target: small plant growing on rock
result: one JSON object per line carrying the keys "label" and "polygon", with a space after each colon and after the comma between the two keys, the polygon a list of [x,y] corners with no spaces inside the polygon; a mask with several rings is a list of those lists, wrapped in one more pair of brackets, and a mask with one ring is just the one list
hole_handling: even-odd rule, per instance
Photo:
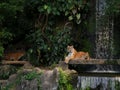
{"label": "small plant growing on rock", "polygon": [[70,79],[70,76],[61,69],[59,69],[59,79],[58,84],[59,82],[58,90],[73,90],[73,86],[71,85],[69,81],[70,81],[71,77]]}
{"label": "small plant growing on rock", "polygon": [[23,76],[24,79],[27,80],[31,80],[37,77],[39,75],[34,71],[29,73],[28,73]]}
{"label": "small plant growing on rock", "polygon": [[[5,87],[1,87],[2,89],[3,90],[17,90],[19,87],[20,90],[24,87],[21,87],[27,84],[28,85],[23,88],[32,88],[32,89],[29,90],[35,90],[33,88],[37,88],[37,90],[41,90],[41,81],[40,80],[42,72],[37,73],[39,72],[35,71],[35,70],[28,71],[30,70],[26,71],[28,70],[24,71],[22,71],[18,72],[16,79],[12,82],[9,82]],[[33,84],[34,83],[33,87],[31,84]],[[30,86],[28,84],[29,82]],[[25,89],[27,90],[29,89]]]}
{"label": "small plant growing on rock", "polygon": [[5,66],[1,65],[0,68],[0,79],[8,79],[11,74],[16,73],[17,69],[16,67],[9,65],[3,65]]}

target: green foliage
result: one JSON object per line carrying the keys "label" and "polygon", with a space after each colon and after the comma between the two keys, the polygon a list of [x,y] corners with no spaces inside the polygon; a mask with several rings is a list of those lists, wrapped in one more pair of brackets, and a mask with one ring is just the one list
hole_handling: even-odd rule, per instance
{"label": "green foliage", "polygon": [[70,83],[70,78],[71,80],[70,76],[61,69],[59,69],[59,80],[58,84],[59,82],[58,90],[73,90],[73,87]]}
{"label": "green foliage", "polygon": [[118,13],[120,12],[120,5],[119,7],[120,3],[120,0],[106,0],[107,3],[106,12],[111,15],[111,14]]}
{"label": "green foliage", "polygon": [[[10,41],[12,41],[15,36],[16,31],[17,27],[16,22],[18,17],[17,13],[18,15],[18,12],[22,12],[23,9],[22,6],[23,8],[22,3],[25,1],[23,0],[17,0],[19,1],[13,0],[1,0],[0,3],[0,47],[2,47],[3,49],[4,45],[6,45],[10,43]],[[2,53],[3,51],[4,50],[0,49],[0,56],[2,56],[2,55],[1,51]]]}
{"label": "green foliage", "polygon": [[41,76],[42,72],[40,73],[35,72],[37,71],[30,71],[32,72],[20,73],[19,74],[17,78],[16,82],[19,83],[23,80],[32,80],[36,78],[39,78]]}
{"label": "green foliage", "polygon": [[[45,34],[47,34],[46,37],[48,41],[47,42],[45,38],[44,40],[44,36],[42,34],[41,30],[39,30],[35,33],[34,34],[32,37],[31,42],[34,44],[32,49],[29,50],[30,61],[34,64],[39,64],[39,63],[43,64],[42,63],[45,65],[46,63],[46,65],[50,65],[59,61],[60,59],[61,61],[64,57],[66,49],[65,49],[70,42],[71,42],[70,32],[71,31],[67,29],[63,30],[59,29],[61,28],[56,28],[53,30],[49,29],[46,31],[50,32]],[[36,59],[36,63],[35,61]]]}
{"label": "green foliage", "polygon": [[3,44],[8,44],[10,40],[11,42],[13,35],[9,32],[6,31],[6,29],[3,29],[0,33],[0,42]]}
{"label": "green foliage", "polygon": [[28,25],[28,22],[27,20],[26,20],[23,12],[24,8],[24,0],[16,0],[18,1],[14,0],[4,0],[0,1],[0,11],[1,9],[0,14],[1,12],[0,17],[0,43],[2,43],[2,45],[8,45],[8,43],[11,43],[9,42],[17,39],[22,38],[25,36],[21,37],[21,35],[24,35],[29,28],[30,27],[28,27],[30,23],[30,21]]}
{"label": "green foliage", "polygon": [[[66,46],[72,42],[71,32],[72,26],[69,26],[73,24],[73,23],[78,24],[82,21],[83,17],[86,18],[86,15],[89,11],[88,7],[89,5],[88,1],[86,0],[85,1],[81,0],[80,1],[76,0],[65,0],[67,1],[61,0],[56,0],[52,2],[51,1],[47,1],[41,0],[43,1],[35,0],[37,1],[30,0],[27,2],[29,0],[26,0],[25,10],[26,15],[30,16],[27,18],[35,20],[35,30],[31,31],[33,32],[27,35],[27,39],[30,43],[32,47],[33,48],[29,49],[28,54],[29,59],[32,64],[37,65],[41,64],[44,65],[51,65],[52,63],[56,63],[60,60],[64,60],[63,59],[66,53],[65,50]],[[59,26],[59,25],[61,21],[63,25]],[[68,22],[69,20],[70,25],[66,25]],[[66,27],[67,26],[67,29]]]}
{"label": "green foliage", "polygon": [[118,81],[116,81],[115,84],[115,90],[120,90],[120,82]]}
{"label": "green foliage", "polygon": [[7,85],[3,87],[2,86],[0,90],[15,90],[13,89],[14,87],[13,83]]}
{"label": "green foliage", "polygon": [[8,33],[4,27],[1,31],[0,29],[0,58],[3,57],[4,50],[4,46],[2,45],[7,44],[8,44],[10,40],[11,41],[13,36],[9,31]]}
{"label": "green foliage", "polygon": [[17,70],[18,69],[13,66],[6,65],[4,66],[0,66],[0,79],[8,79],[11,74],[16,73]]}
{"label": "green foliage", "polygon": [[68,20],[72,21],[72,20],[76,22],[78,25],[81,21],[81,17],[82,13],[81,13],[83,9],[86,13],[88,10],[89,9],[85,7],[89,5],[87,1],[88,0],[55,0],[54,2],[48,1],[43,1],[45,0],[41,1],[38,3],[40,4],[38,8],[39,12],[50,14],[55,15],[63,15],[67,17],[68,19]]}
{"label": "green foliage", "polygon": [[35,72],[31,72],[29,73],[28,73],[22,77],[26,80],[33,80],[34,79],[39,75]]}
{"label": "green foliage", "polygon": [[[0,3],[0,29],[0,39],[1,47],[5,47],[5,49],[11,45],[18,43],[21,41],[27,43],[26,47],[29,48],[28,53],[28,57],[31,62],[35,65],[40,65],[38,64],[46,65],[50,65],[50,64],[58,62],[59,60],[63,60],[63,59],[65,55],[65,49],[68,44],[71,43],[71,36],[70,32],[73,32],[69,28],[73,26],[75,24],[79,24],[84,20],[85,20],[89,11],[89,4],[88,0],[55,0],[52,2],[49,0],[16,0],[1,0]],[[69,27],[68,28],[63,27],[69,22],[72,24],[67,26]],[[1,48],[0,50],[0,54],[1,56],[3,51]]]}
{"label": "green foliage", "polygon": [[20,72],[17,76],[16,80],[15,81],[8,84],[4,87],[0,87],[1,89],[0,90],[2,89],[3,90],[14,90],[16,86],[20,84],[21,82],[22,84],[22,81],[26,80],[30,80],[28,81],[35,79],[37,79],[38,83],[37,82],[38,86],[38,90],[41,90],[41,83],[40,79],[42,72],[40,73],[35,72],[37,71],[32,71],[30,72],[22,73]]}
{"label": "green foliage", "polygon": [[83,40],[82,40],[84,47],[82,50],[85,51],[90,52],[90,50],[92,46],[91,47],[91,42],[86,39],[85,39]]}
{"label": "green foliage", "polygon": [[29,21],[31,20],[27,20],[27,18],[25,16],[24,12],[24,8],[25,0],[1,0],[0,3],[0,59],[3,55],[4,51],[6,51],[6,47],[7,48],[12,45],[13,45],[12,43],[16,44],[17,43],[21,41],[25,42],[24,41],[25,35],[30,32],[28,31],[30,30],[32,26],[33,27],[32,23],[34,23]]}
{"label": "green foliage", "polygon": [[3,55],[4,49],[0,44],[0,57],[4,56]]}
{"label": "green foliage", "polygon": [[23,8],[22,3],[23,5],[24,0],[17,0],[19,1],[14,0],[11,0],[7,1],[1,1],[0,6],[1,13],[0,16],[0,31],[4,29],[5,27],[6,31],[12,31],[10,30],[15,31],[11,29],[14,29],[12,28],[16,29],[13,27],[17,27],[16,26],[15,24],[18,17],[18,15],[17,14],[21,12],[22,12]]}

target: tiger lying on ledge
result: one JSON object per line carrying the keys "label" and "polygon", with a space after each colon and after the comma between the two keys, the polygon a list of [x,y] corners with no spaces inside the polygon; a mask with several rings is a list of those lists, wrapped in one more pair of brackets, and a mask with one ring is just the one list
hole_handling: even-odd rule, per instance
{"label": "tiger lying on ledge", "polygon": [[82,52],[84,51],[77,52],[74,48],[73,46],[67,46],[67,51],[69,52],[68,56],[65,57],[65,63],[68,63],[70,59],[71,60],[79,59],[82,60],[89,60],[90,58],[89,53],[87,52]]}
{"label": "tiger lying on ledge", "polygon": [[5,53],[4,55],[4,59],[7,60],[17,61],[22,58],[25,54],[25,51],[16,51],[18,52],[13,52]]}

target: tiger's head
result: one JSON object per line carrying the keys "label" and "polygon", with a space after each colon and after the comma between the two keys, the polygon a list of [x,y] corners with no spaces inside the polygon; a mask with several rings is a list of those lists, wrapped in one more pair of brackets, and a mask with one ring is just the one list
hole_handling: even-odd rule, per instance
{"label": "tiger's head", "polygon": [[74,47],[73,46],[69,46],[68,44],[67,48],[67,52],[72,53],[74,49]]}

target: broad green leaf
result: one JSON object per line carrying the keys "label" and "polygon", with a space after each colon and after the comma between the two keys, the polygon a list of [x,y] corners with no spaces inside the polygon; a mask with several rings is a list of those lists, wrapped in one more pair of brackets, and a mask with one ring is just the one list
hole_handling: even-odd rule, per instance
{"label": "broad green leaf", "polygon": [[65,15],[66,17],[69,13],[67,10],[65,13]]}
{"label": "broad green leaf", "polygon": [[44,6],[45,11],[48,7],[47,5],[44,5]]}
{"label": "broad green leaf", "polygon": [[74,19],[72,18],[74,17],[70,16],[68,18],[70,21]]}
{"label": "broad green leaf", "polygon": [[60,15],[60,12],[58,11],[55,13],[58,15]]}
{"label": "broad green leaf", "polygon": [[81,18],[80,20],[76,20],[76,23],[79,24],[81,23]]}
{"label": "broad green leaf", "polygon": [[48,7],[47,9],[47,13],[50,14],[51,10],[51,7]]}
{"label": "broad green leaf", "polygon": [[80,13],[76,14],[77,21],[78,20],[79,20],[81,16],[81,14]]}
{"label": "broad green leaf", "polygon": [[78,12],[77,11],[76,9],[73,9],[72,12],[74,15]]}

